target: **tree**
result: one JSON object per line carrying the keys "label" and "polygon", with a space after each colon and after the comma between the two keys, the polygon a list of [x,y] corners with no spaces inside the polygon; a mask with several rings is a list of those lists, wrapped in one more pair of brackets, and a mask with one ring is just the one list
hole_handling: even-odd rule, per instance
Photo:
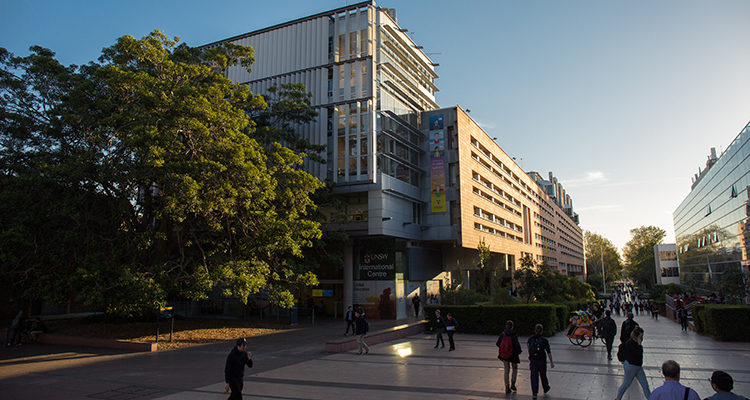
{"label": "tree", "polygon": [[314,161],[325,164],[326,160],[317,154],[325,150],[325,145],[314,145],[304,136],[297,133],[294,127],[308,124],[314,121],[318,114],[311,106],[312,93],[308,92],[304,84],[300,83],[285,83],[278,86],[272,85],[263,96],[266,106],[258,107],[254,106],[247,109],[248,113],[257,126],[252,136],[260,143],[266,146],[270,146],[274,143],[280,143],[291,149],[301,157],[307,157]]}
{"label": "tree", "polygon": [[[604,263],[604,277],[607,283],[617,282],[622,276],[623,266],[621,257],[616,246],[609,240],[598,234],[588,231],[584,232],[584,242],[586,258],[587,282],[591,279],[591,275],[601,275],[602,271],[602,258]],[[590,282],[596,290],[603,290],[601,282],[596,285]]]}
{"label": "tree", "polygon": [[719,292],[727,298],[731,303],[738,304],[743,304],[748,295],[748,276],[742,271],[740,267],[729,267],[722,273],[720,281],[718,285]]}
{"label": "tree", "polygon": [[625,274],[635,282],[648,288],[652,288],[656,281],[655,269],[654,246],[661,243],[666,234],[663,229],[653,226],[638,227],[640,228],[631,229],[631,240],[627,242],[623,250],[623,254],[626,263],[625,268]]}
{"label": "tree", "polygon": [[556,270],[549,267],[545,260],[539,265],[528,255],[520,259],[521,268],[513,275],[519,286],[518,294],[526,300],[527,304],[534,300],[544,303],[555,303],[574,300],[577,301],[590,301],[595,299],[595,295],[590,285],[582,282],[574,277],[568,277]]}
{"label": "tree", "polygon": [[489,264],[491,257],[490,247],[486,245],[483,237],[479,243],[477,249],[479,257],[479,261],[476,265],[477,269],[471,271],[472,283],[472,289],[481,294],[490,294],[493,280],[492,279],[493,271]]}
{"label": "tree", "polygon": [[105,304],[109,310],[126,314],[163,304],[169,298],[201,299],[216,286],[245,302],[249,294],[270,288],[274,304],[289,305],[293,299],[288,287],[317,284],[317,278],[304,265],[290,261],[321,236],[320,224],[309,217],[316,207],[309,196],[322,185],[317,179],[299,169],[302,159],[295,151],[275,142],[259,143],[252,137],[254,127],[245,110],[265,108],[264,98],[252,94],[246,86],[233,83],[223,75],[229,66],[239,64],[249,69],[253,61],[253,48],[228,44],[205,50],[191,48],[156,31],[139,40],[126,35],[104,51],[100,60],[81,67],[60,65],[50,50],[34,47],[29,57],[15,57],[0,48],[0,103],[2,115],[0,138],[0,206],[3,210],[0,231],[0,276],[15,284],[20,299],[41,299],[58,305],[76,299],[89,304]]}

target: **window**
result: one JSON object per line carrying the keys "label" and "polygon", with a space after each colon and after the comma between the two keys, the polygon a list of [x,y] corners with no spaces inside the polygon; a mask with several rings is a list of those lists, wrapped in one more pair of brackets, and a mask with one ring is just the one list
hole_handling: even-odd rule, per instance
{"label": "window", "polygon": [[451,225],[458,225],[458,217],[459,219],[458,213],[458,209],[457,202],[455,201],[451,201],[450,204],[450,213]]}
{"label": "window", "polygon": [[413,207],[412,218],[412,222],[415,224],[421,224],[422,222],[422,205],[417,203],[412,203]]}

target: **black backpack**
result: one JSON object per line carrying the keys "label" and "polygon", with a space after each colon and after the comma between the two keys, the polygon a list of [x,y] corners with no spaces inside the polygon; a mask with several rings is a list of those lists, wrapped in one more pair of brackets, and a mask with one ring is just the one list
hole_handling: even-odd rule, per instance
{"label": "black backpack", "polygon": [[533,339],[529,344],[529,351],[531,359],[540,360],[545,360],[543,341],[544,340],[540,337]]}
{"label": "black backpack", "polygon": [[615,322],[610,318],[605,318],[602,322],[601,330],[602,336],[607,337],[611,337],[615,336],[617,329]]}

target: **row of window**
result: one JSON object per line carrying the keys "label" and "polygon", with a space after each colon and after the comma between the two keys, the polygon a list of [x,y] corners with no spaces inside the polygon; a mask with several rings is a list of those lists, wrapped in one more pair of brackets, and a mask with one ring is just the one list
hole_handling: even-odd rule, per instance
{"label": "row of window", "polygon": [[522,238],[505,232],[483,224],[476,222],[474,225],[475,230],[477,230],[493,235],[509,239],[514,241],[523,242]]}
{"label": "row of window", "polygon": [[492,222],[504,227],[511,229],[520,233],[523,233],[523,227],[512,222],[507,221],[504,219],[475,206],[474,209],[474,215]]}

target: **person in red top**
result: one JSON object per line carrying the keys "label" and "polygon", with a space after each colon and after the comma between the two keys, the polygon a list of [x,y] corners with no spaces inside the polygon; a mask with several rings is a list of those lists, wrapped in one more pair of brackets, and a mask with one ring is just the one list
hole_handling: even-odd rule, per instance
{"label": "person in red top", "polygon": [[[499,349],[500,348],[502,341],[505,337],[509,337],[512,343],[513,350],[512,355],[508,358],[501,357],[499,354],[498,358],[503,361],[504,369],[504,378],[506,389],[506,393],[516,392],[517,390],[516,385],[518,364],[520,363],[520,359],[519,355],[523,352],[517,334],[514,330],[514,325],[513,321],[509,320],[505,324],[505,330],[500,335],[496,343]],[[512,378],[509,377],[511,368],[512,368]]]}

